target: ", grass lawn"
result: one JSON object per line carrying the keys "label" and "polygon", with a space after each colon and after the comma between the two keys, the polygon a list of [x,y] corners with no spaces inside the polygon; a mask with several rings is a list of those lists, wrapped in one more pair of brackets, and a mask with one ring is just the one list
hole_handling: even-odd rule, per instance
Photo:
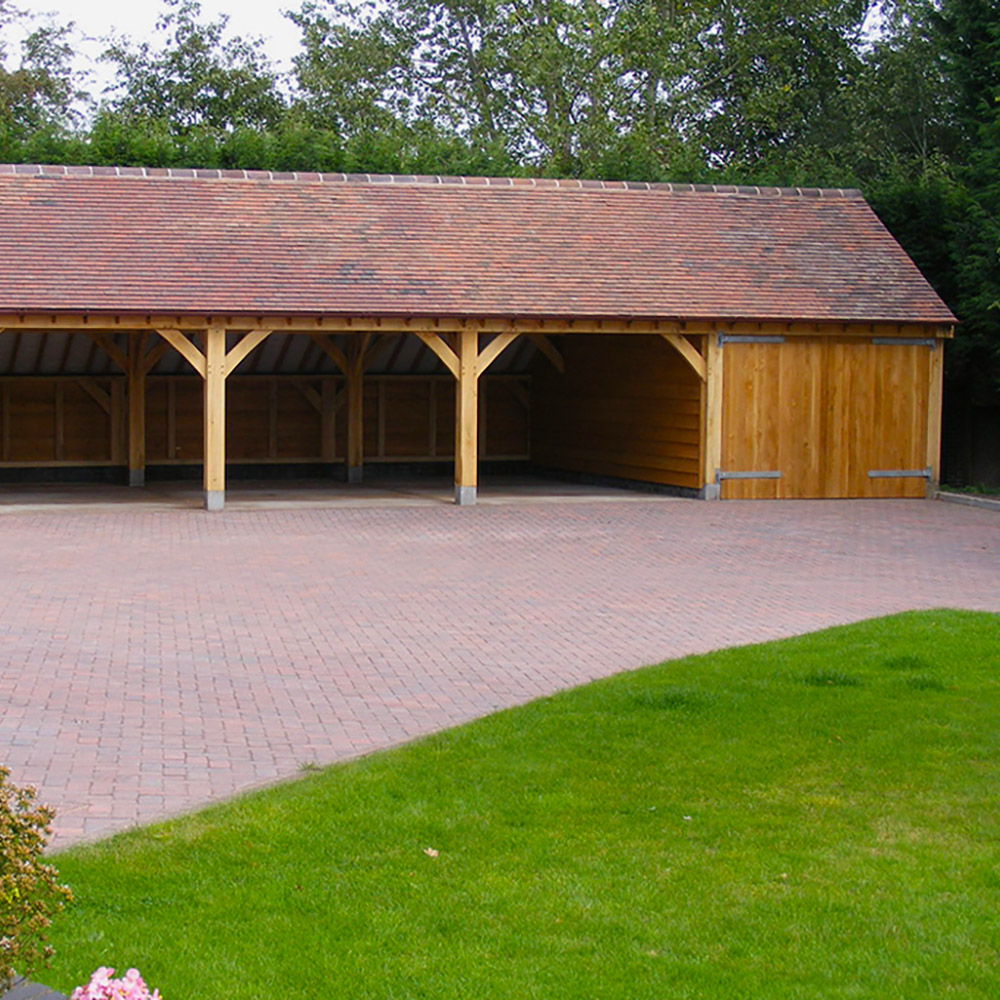
{"label": ", grass lawn", "polygon": [[57,957],[41,979],[67,991],[100,964],[137,967],[169,1000],[551,998],[889,998],[1000,997],[1000,616],[939,610],[901,615],[788,640],[669,662],[569,691],[394,750],[342,765],[160,825],[59,854],[54,860],[78,900],[51,928]]}

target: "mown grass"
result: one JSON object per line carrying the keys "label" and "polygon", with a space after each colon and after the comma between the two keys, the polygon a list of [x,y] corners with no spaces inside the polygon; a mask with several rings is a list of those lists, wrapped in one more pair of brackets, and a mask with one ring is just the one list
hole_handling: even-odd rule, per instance
{"label": "mown grass", "polygon": [[44,981],[67,991],[100,964],[136,967],[171,1000],[535,998],[847,998],[998,997],[1000,982],[1000,622],[996,615],[943,611],[895,616],[790,640],[666,663],[545,699],[450,732],[54,858],[78,902],[52,928],[57,956]]}

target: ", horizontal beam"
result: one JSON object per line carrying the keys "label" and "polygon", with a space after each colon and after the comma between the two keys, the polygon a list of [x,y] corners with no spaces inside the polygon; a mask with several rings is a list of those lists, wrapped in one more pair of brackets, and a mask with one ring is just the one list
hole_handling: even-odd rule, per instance
{"label": ", horizontal beam", "polygon": [[[50,384],[55,381],[77,382],[81,378],[93,378],[100,382],[123,381],[123,376],[116,373],[81,375],[66,373],[29,374],[21,375],[0,373],[0,388],[5,384],[24,384],[43,383]],[[258,382],[279,381],[283,383],[298,381],[313,383],[330,379],[340,386],[344,381],[343,377],[335,374],[262,373],[244,374],[238,372],[233,375],[243,384]],[[368,380],[384,380],[399,384],[435,382],[440,386],[449,386],[453,384],[451,375],[447,373],[394,373],[388,372],[369,375]],[[531,380],[528,373],[486,373],[490,380],[512,387],[516,384],[526,384]],[[156,383],[172,382],[191,376],[155,373],[148,377]]]}
{"label": ", horizontal beam", "polygon": [[201,331],[213,326],[235,331],[268,328],[277,332],[300,333],[398,333],[426,331],[440,333],[470,331],[485,333],[508,332],[546,334],[591,333],[617,334],[664,333],[699,335],[720,331],[736,334],[767,334],[793,336],[927,336],[950,339],[955,331],[951,324],[919,323],[810,321],[734,321],[730,319],[635,319],[610,317],[606,319],[422,317],[390,316],[315,316],[260,314],[98,314],[51,312],[0,313],[0,330],[59,329],[82,331],[123,332],[165,328],[186,331]]}

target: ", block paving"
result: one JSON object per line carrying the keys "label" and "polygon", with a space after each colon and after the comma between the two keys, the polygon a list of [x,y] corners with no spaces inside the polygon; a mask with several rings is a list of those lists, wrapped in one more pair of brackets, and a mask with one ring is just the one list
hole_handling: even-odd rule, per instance
{"label": ", block paving", "polygon": [[297,774],[303,764],[326,764],[387,746],[618,671],[690,653],[784,636],[906,609],[948,606],[1000,612],[1000,517],[995,512],[927,501],[783,501],[711,503],[632,495],[629,502],[532,502],[461,509],[438,505],[230,510],[214,516],[194,509],[134,506],[7,510],[0,519],[0,758],[57,809],[54,845],[67,846]]}

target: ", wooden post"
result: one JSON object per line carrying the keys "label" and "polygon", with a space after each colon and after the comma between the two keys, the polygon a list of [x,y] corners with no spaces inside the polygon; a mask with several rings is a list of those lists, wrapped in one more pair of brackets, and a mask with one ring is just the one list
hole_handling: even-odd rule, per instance
{"label": ", wooden post", "polygon": [[0,420],[2,420],[2,438],[0,438],[0,461],[10,461],[11,445],[10,393],[8,383],[4,382],[0,390]]}
{"label": ", wooden post", "polygon": [[347,483],[360,483],[363,477],[364,441],[363,408],[363,397],[364,355],[369,337],[365,335],[359,340],[353,340],[349,346],[346,376],[347,408]]}
{"label": ", wooden post", "polygon": [[926,465],[929,471],[926,487],[926,494],[929,499],[934,498],[940,486],[940,462],[942,418],[944,355],[945,339],[937,338],[930,352],[928,378],[929,378],[927,407]]}
{"label": ", wooden post", "polygon": [[348,416],[347,429],[347,481],[352,484],[361,482],[363,473],[364,441],[363,408],[364,374],[389,342],[395,338],[388,336],[377,337],[372,343],[372,333],[366,333],[352,339],[347,352],[342,352],[326,334],[314,334],[313,339],[334,363],[345,375]]}
{"label": ", wooden post", "polygon": [[276,379],[271,379],[268,384],[268,459],[275,459],[278,455],[278,385]]}
{"label": ", wooden post", "polygon": [[124,436],[123,431],[127,428],[125,409],[126,401],[122,379],[112,379],[109,389],[109,423],[111,439],[109,452],[112,463],[116,465],[123,465],[127,460],[124,447]]}
{"label": ", wooden post", "polygon": [[225,332],[223,328],[212,327],[206,331],[204,346],[205,367],[204,392],[204,508],[209,511],[223,510],[225,498],[225,411],[226,355]]}
{"label": ", wooden post", "polygon": [[321,431],[321,458],[324,463],[333,463],[335,458],[336,442],[336,405],[337,387],[331,378],[323,378],[321,385],[321,407],[320,411]]}
{"label": ", wooden post", "polygon": [[461,506],[475,505],[478,481],[478,335],[475,331],[465,330],[458,333],[458,376],[456,390],[455,502]]}
{"label": ", wooden post", "polygon": [[721,488],[716,476],[722,465],[722,452],[723,352],[716,333],[706,335],[704,355],[705,369],[704,395],[705,405],[703,441],[703,499],[716,501],[721,495]]}
{"label": ", wooden post", "polygon": [[61,461],[64,456],[65,427],[64,386],[63,381],[56,381],[54,389],[54,456],[57,461]]}
{"label": ", wooden post", "polygon": [[146,445],[146,431],[145,422],[146,400],[145,334],[137,334],[129,338],[127,377],[128,375],[128,482],[130,487],[145,487]]}
{"label": ", wooden post", "polygon": [[[181,330],[170,328],[159,328],[155,331],[186,360],[203,379],[204,397],[204,451],[203,460],[205,509],[211,511],[222,511],[225,500],[225,447],[226,443],[225,420],[225,384],[228,377],[273,331],[269,329],[253,329],[244,334],[227,353],[226,348],[226,329],[213,326],[205,331],[203,351]],[[146,356],[144,364],[147,372],[162,354],[158,349]],[[172,443],[168,451],[173,454]]]}
{"label": ", wooden post", "polygon": [[520,334],[513,332],[503,332],[494,336],[480,352],[478,331],[463,330],[453,335],[457,342],[457,351],[435,331],[412,331],[433,351],[456,379],[455,427],[456,431],[455,460],[455,502],[460,505],[475,505],[478,485],[478,381],[487,369]]}

